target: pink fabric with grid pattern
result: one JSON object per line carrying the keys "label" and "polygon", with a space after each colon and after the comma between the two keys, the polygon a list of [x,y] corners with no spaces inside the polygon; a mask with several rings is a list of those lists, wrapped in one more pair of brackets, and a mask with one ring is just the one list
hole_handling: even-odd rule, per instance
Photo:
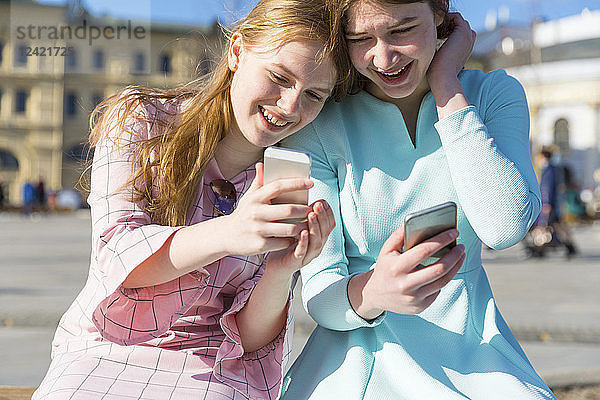
{"label": "pink fabric with grid pattern", "polygon": [[[138,265],[162,247],[166,240],[182,227],[170,227],[153,224],[143,201],[134,201],[131,194],[117,193],[130,176],[135,141],[160,134],[158,125],[129,118],[127,126],[140,137],[120,132],[114,124],[107,139],[97,147],[94,156],[91,193],[88,200],[92,210],[92,248],[90,272],[86,285],[60,321],[53,343],[52,361],[47,374],[32,399],[74,398],[203,399],[275,399],[279,393],[283,369],[290,352],[293,317],[289,309],[287,325],[276,339],[256,352],[244,354],[234,316],[243,307],[261,276],[264,268],[258,256],[228,256],[212,264],[167,283],[138,289],[127,289],[121,285],[126,276]],[[210,160],[189,215],[189,225],[213,218],[216,214],[207,194],[210,180],[222,177],[215,160]],[[152,107],[137,107],[136,112],[150,121],[155,117],[167,118],[164,110],[179,112],[186,104],[180,102],[168,106],[162,103]],[[250,185],[256,172],[250,167],[231,180],[240,198]]]}

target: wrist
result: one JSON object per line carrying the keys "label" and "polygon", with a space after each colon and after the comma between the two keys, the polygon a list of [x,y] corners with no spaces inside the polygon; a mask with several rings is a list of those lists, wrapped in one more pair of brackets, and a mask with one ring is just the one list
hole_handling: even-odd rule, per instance
{"label": "wrist", "polygon": [[438,105],[445,99],[450,98],[454,96],[459,93],[463,93],[463,88],[457,76],[449,74],[449,75],[442,77],[437,78],[430,76],[428,80],[431,92]]}
{"label": "wrist", "polygon": [[223,257],[233,254],[237,254],[236,249],[231,247],[238,243],[239,243],[235,237],[235,224],[232,218],[231,214],[227,215],[224,215],[217,218],[214,218],[210,221],[214,221],[217,225],[217,235],[223,240],[220,240],[222,247]]}
{"label": "wrist", "polygon": [[348,283],[347,291],[350,304],[358,316],[366,320],[371,320],[376,318],[384,312],[384,310],[376,306],[372,302],[373,297],[369,294],[368,283],[374,271],[370,269],[370,271],[352,276]]}
{"label": "wrist", "polygon": [[436,104],[438,119],[440,120],[453,113],[470,105],[461,84],[456,77],[453,82],[446,82],[445,84],[432,86],[431,90]]}

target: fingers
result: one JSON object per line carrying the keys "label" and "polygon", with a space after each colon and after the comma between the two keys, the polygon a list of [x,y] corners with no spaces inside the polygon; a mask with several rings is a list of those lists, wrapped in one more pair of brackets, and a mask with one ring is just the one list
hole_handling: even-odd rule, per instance
{"label": "fingers", "polygon": [[476,37],[476,33],[471,27],[468,21],[464,19],[464,17],[459,13],[450,13],[450,17],[455,30],[458,26],[459,27],[463,29],[467,32],[469,33],[471,40],[472,44],[474,44]]}
{"label": "fingers", "polygon": [[303,230],[308,230],[308,226],[306,222],[300,223],[276,222],[265,223],[259,230],[259,232],[262,236],[270,238],[297,238]]}
{"label": "fingers", "polygon": [[299,240],[293,253],[296,260],[303,260],[308,252],[310,244],[309,237],[309,233],[307,230],[303,230],[300,234]]}
{"label": "fingers", "polygon": [[280,179],[263,186],[263,189],[260,195],[260,201],[267,202],[279,196],[284,193],[300,190],[307,190],[311,188],[314,184],[310,179],[302,178],[291,178],[287,179]]}
{"label": "fingers", "polygon": [[332,210],[328,203],[324,200],[318,200],[311,205],[313,209],[317,215],[318,223],[319,223],[321,232],[325,237],[329,235],[335,226],[335,218]]}
{"label": "fingers", "polygon": [[403,254],[405,257],[405,263],[412,265],[416,267],[439,250],[453,242],[460,235],[456,229],[450,229],[422,242],[410,249]]}
{"label": "fingers", "polygon": [[272,205],[262,206],[257,214],[257,217],[266,221],[279,221],[289,219],[298,219],[302,220],[306,219],[308,215],[311,211],[311,207],[303,205],[289,204],[283,204],[279,205]]}
{"label": "fingers", "polygon": [[381,249],[380,254],[394,253],[400,253],[404,244],[404,225],[402,225],[394,231],[383,244]]}
{"label": "fingers", "polygon": [[425,292],[421,297],[429,295],[445,286],[454,276],[463,264],[465,258],[464,245],[461,244],[456,246],[447,254],[437,262],[424,268],[413,272],[408,278],[408,286],[413,287],[415,292]]}
{"label": "fingers", "polygon": [[314,256],[319,252],[325,240],[322,236],[323,232],[322,233],[321,227],[318,216],[315,212],[311,212],[308,216],[309,239],[308,250],[307,254]]}
{"label": "fingers", "polygon": [[252,192],[257,190],[261,187],[263,186],[264,176],[264,165],[262,162],[258,162],[255,166],[256,170],[256,175],[253,181],[252,182],[250,187],[247,192]]}
{"label": "fingers", "polygon": [[260,252],[260,253],[271,252],[287,249],[294,244],[296,240],[292,238],[280,238],[274,237],[272,238],[267,238],[264,243]]}

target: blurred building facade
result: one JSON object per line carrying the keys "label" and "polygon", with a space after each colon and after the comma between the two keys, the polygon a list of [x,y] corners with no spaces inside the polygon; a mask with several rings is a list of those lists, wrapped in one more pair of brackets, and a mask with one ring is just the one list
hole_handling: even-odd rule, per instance
{"label": "blurred building facade", "polygon": [[582,187],[592,188],[598,184],[593,178],[594,172],[600,168],[600,10],[592,11],[586,9],[579,14],[555,20],[545,21],[535,21],[528,27],[500,24],[485,32],[479,33],[469,66],[487,71],[503,68],[523,84],[528,98],[531,120],[531,147],[533,152],[538,151],[542,145],[554,144],[559,148],[562,159],[572,170],[576,179]]}
{"label": "blurred building facade", "polygon": [[[209,71],[213,62],[218,58],[222,41],[221,30],[216,25],[208,27],[155,23],[149,21],[123,21],[106,16],[98,17],[91,15],[74,0],[65,6],[43,5],[31,0],[0,0],[0,180],[10,203],[20,205],[24,183],[44,180],[47,189],[56,191],[75,187],[83,169],[87,151],[86,142],[89,131],[89,116],[94,107],[102,100],[128,85],[137,84],[160,88],[175,87],[189,82]],[[80,28],[80,37],[75,37],[76,28]],[[95,36],[98,31],[103,34],[99,37]]]}

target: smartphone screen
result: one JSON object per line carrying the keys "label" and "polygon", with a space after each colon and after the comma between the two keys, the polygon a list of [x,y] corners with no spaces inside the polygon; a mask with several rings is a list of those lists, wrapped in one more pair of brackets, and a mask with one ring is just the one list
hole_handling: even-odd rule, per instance
{"label": "smartphone screen", "polygon": [[[457,205],[453,202],[447,202],[406,216],[404,226],[405,232],[404,247],[405,251],[430,238],[449,229],[456,228]],[[451,250],[456,244],[456,240],[447,246],[441,249],[422,263],[421,267],[427,266],[437,261]]]}

